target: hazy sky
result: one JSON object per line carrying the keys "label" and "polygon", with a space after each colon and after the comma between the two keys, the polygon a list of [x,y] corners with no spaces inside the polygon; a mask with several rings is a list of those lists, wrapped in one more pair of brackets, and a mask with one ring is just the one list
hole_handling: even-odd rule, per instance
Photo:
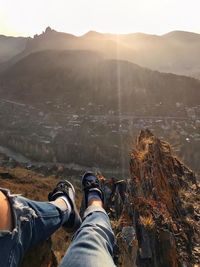
{"label": "hazy sky", "polygon": [[179,30],[192,31],[200,33],[200,0],[69,0],[0,0],[0,34],[11,35],[15,35],[32,36],[37,33],[41,33],[48,25],[56,30],[75,34],[76,35],[81,35],[90,30],[95,30],[101,32],[126,33],[135,32],[141,32],[157,34],[162,34],[174,30]]}

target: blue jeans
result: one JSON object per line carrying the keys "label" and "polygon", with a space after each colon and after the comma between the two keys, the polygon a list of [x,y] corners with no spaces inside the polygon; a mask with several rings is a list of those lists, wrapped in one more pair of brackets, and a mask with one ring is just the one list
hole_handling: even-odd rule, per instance
{"label": "blue jeans", "polygon": [[[28,249],[42,241],[46,240],[53,233],[65,222],[65,213],[51,203],[34,201],[27,199],[18,195],[11,195],[9,190],[4,189],[0,189],[7,197],[10,203],[12,211],[14,227],[12,231],[0,231],[0,267],[15,267],[20,265],[24,256]],[[104,209],[92,206],[90,206],[85,212],[84,220],[80,228],[75,234],[72,242],[67,252],[62,261],[61,266],[75,267],[80,266],[88,267],[96,265],[94,267],[102,266],[115,267],[114,263],[112,259],[112,255],[114,242],[114,235],[112,231],[108,217]]]}
{"label": "blue jeans", "polygon": [[81,226],[75,234],[72,242],[61,263],[60,267],[95,267],[115,267],[112,257],[113,253],[114,239],[114,235],[110,223],[109,218],[107,214],[103,208],[94,206],[91,206],[86,209],[83,222]]}

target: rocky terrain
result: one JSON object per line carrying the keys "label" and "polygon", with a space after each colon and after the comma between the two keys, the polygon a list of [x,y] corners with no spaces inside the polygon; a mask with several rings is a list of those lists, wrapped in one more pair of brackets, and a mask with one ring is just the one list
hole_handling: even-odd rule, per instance
{"label": "rocky terrain", "polygon": [[150,131],[146,130],[141,132],[132,151],[130,161],[130,177],[127,181],[125,197],[121,197],[121,215],[118,210],[118,219],[115,225],[118,239],[119,262],[119,266],[125,266],[164,267],[186,266],[188,267],[199,266],[200,262],[200,248],[199,244],[200,238],[200,200],[199,196],[200,190],[199,184],[196,179],[194,172],[184,165],[173,153],[169,144],[156,138]]}
{"label": "rocky terrain", "polygon": [[[115,261],[117,266],[130,267],[128,266],[147,267],[190,267],[199,266],[200,262],[200,212],[199,183],[196,178],[195,173],[183,164],[174,154],[169,144],[157,138],[148,129],[140,133],[130,155],[130,173],[126,180],[114,180],[109,177],[102,179],[102,188],[111,190],[105,190],[110,193],[105,196],[107,200],[105,204],[110,217],[117,240],[117,245],[115,249]],[[57,169],[51,177],[28,170],[16,165],[11,167],[11,160],[2,155],[1,162],[4,166],[0,168],[0,186],[9,188],[16,193],[22,193],[26,196],[38,200],[46,200],[46,196],[48,192],[63,175],[69,179],[75,184],[77,192],[77,202],[79,206],[81,199],[79,180],[77,176],[71,177],[67,173]],[[57,266],[69,244],[69,237],[61,229],[52,237],[52,241],[48,241],[39,248],[35,248],[28,254],[23,266],[30,266],[30,261],[35,250],[40,251],[37,258],[32,261],[32,266]]]}

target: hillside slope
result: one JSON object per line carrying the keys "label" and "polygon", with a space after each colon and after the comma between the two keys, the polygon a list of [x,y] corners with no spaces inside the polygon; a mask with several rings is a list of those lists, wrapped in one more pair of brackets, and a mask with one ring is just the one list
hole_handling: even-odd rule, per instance
{"label": "hillside slope", "polygon": [[31,54],[20,61],[0,75],[0,91],[1,97],[8,98],[26,103],[36,104],[51,101],[57,104],[69,104],[76,109],[81,103],[85,106],[91,101],[93,105],[102,104],[106,110],[111,109],[118,110],[120,101],[122,111],[132,111],[142,105],[145,107],[151,107],[157,104],[162,103],[163,112],[169,113],[175,111],[177,102],[181,103],[187,106],[195,106],[199,104],[200,89],[200,81],[187,77],[161,73],[142,68],[130,62],[118,60],[107,60],[99,53],[87,51],[53,51],[49,50]]}
{"label": "hillside slope", "polygon": [[0,35],[0,64],[9,60],[13,57],[14,57],[20,53],[26,48],[26,43],[27,45],[28,38],[22,37],[10,37],[2,35]]}
{"label": "hillside slope", "polygon": [[155,35],[150,35],[141,33],[125,34],[105,34],[92,31],[82,36],[76,36],[69,34],[55,31],[48,27],[42,34],[33,36],[35,38],[29,38],[27,41],[26,47],[23,52],[4,65],[0,67],[0,70],[12,65],[12,64],[31,53],[43,50],[53,49],[54,50],[87,50],[102,53],[107,59],[115,59],[126,60],[154,70],[192,76],[199,77],[200,67],[199,55],[200,47],[200,35],[192,32],[177,31],[171,32],[161,36]]}

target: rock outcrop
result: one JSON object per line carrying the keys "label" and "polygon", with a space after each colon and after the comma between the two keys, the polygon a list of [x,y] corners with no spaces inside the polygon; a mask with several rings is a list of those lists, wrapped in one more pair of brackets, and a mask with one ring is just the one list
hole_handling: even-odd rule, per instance
{"label": "rock outcrop", "polygon": [[141,132],[137,140],[136,145],[131,154],[130,163],[130,173],[131,177],[126,182],[126,191],[123,197],[115,193],[115,201],[121,198],[122,205],[120,212],[120,216],[115,216],[113,222],[113,226],[116,232],[118,247],[116,251],[118,266],[159,267],[186,267],[199,266],[200,262],[200,194],[200,189],[194,173],[177,158],[173,154],[169,144],[160,140],[149,131],[146,130]]}

